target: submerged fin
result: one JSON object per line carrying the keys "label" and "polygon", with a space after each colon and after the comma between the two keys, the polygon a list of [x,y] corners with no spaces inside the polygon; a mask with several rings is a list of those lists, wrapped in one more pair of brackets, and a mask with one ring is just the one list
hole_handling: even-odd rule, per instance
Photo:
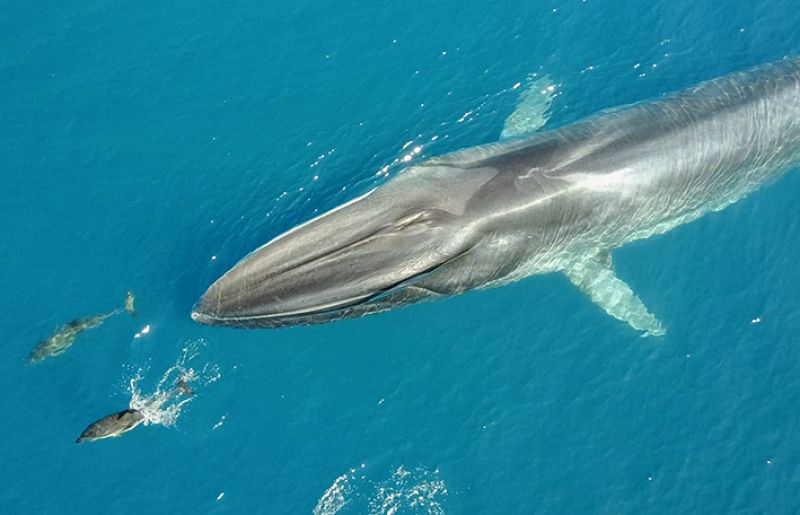
{"label": "submerged fin", "polygon": [[500,136],[500,141],[459,150],[421,162],[418,166],[457,166],[463,168],[479,167],[485,161],[502,154],[507,154],[537,144],[530,137],[534,135],[546,124],[550,117],[550,107],[556,92],[555,85],[550,77],[546,75],[537,78],[532,75],[526,79],[524,88],[520,95],[517,107],[514,111],[506,120]]}
{"label": "submerged fin", "polygon": [[643,336],[660,336],[666,333],[659,320],[649,312],[642,302],[627,284],[615,275],[611,261],[610,252],[603,252],[591,258],[580,261],[564,271],[570,281],[591,298],[592,301],[603,309],[614,318],[626,322],[635,329],[644,332]]}
{"label": "submerged fin", "polygon": [[500,140],[529,136],[544,126],[550,118],[550,108],[556,92],[556,86],[548,75],[537,77],[532,75],[526,78],[523,90],[520,94],[518,104],[515,110],[506,120],[500,136]]}
{"label": "submerged fin", "polygon": [[128,290],[124,303],[124,310],[131,314],[134,317],[137,313],[135,306],[135,297],[133,293]]}

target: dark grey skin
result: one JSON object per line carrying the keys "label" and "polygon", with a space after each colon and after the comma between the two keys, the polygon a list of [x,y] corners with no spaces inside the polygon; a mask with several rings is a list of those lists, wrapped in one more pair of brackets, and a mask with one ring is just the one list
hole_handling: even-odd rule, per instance
{"label": "dark grey skin", "polygon": [[602,112],[581,122],[524,139],[486,145],[449,154],[409,168],[375,190],[282,235],[250,254],[212,285],[195,306],[191,317],[200,323],[238,327],[274,327],[319,323],[383,311],[416,302],[504,284],[536,274],[562,272],[607,313],[649,335],[665,334],[662,326],[614,271],[609,252],[622,245],[662,233],[727,206],[786,172],[800,161],[800,60],[788,60],[716,79],[659,100]]}
{"label": "dark grey skin", "polygon": [[133,409],[127,409],[104,417],[94,422],[87,427],[76,440],[77,445],[85,441],[90,442],[107,438],[118,437],[136,427],[144,421],[144,416],[140,411]]}
{"label": "dark grey skin", "polygon": [[176,382],[174,392],[178,394],[182,394],[190,397],[194,395],[194,392],[189,385],[187,381],[184,377],[179,377]]}

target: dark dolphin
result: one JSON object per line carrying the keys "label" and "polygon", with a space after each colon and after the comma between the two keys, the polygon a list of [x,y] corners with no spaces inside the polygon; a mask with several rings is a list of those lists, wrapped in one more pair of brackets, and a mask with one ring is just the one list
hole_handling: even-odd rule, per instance
{"label": "dark dolphin", "polygon": [[133,429],[144,421],[144,417],[140,410],[133,409],[127,409],[104,417],[90,424],[81,434],[76,441],[77,444],[87,441],[91,442],[96,440],[120,436],[124,433]]}

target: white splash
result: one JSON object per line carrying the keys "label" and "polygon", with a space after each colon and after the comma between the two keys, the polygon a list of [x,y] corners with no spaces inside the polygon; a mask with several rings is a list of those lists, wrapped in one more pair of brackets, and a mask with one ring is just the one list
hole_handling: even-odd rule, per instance
{"label": "white splash", "polygon": [[139,386],[147,369],[142,367],[130,377],[128,390],[131,395],[130,408],[138,410],[144,415],[144,425],[157,424],[169,427],[175,424],[184,406],[195,398],[194,394],[187,394],[177,385],[180,379],[187,388],[195,390],[197,386],[203,387],[217,381],[220,377],[218,365],[205,363],[200,369],[193,368],[192,363],[198,357],[200,348],[204,345],[203,341],[188,344],[182,350],[181,354],[174,365],[166,370],[157,384],[154,392],[144,395]]}
{"label": "white splash", "polygon": [[359,469],[355,468],[337,478],[319,500],[312,513],[316,515],[332,515],[348,513],[368,513],[372,515],[396,515],[402,513],[410,513],[432,515],[441,515],[445,513],[443,502],[448,493],[446,484],[438,475],[438,470],[432,471],[419,467],[410,470],[401,465],[392,472],[389,478],[379,482],[372,481],[362,474],[366,466],[362,464]]}
{"label": "white splash", "polygon": [[343,474],[337,478],[318,501],[312,513],[314,515],[334,515],[347,505],[349,495],[354,491],[350,481],[353,477],[352,474]]}
{"label": "white splash", "polygon": [[151,330],[151,326],[148,324],[138,332],[134,334],[134,338],[140,338],[144,335],[149,334]]}
{"label": "white splash", "polygon": [[223,425],[227,417],[227,412],[226,414],[222,416],[218,422],[216,422],[212,428],[212,430],[216,430],[217,429]]}
{"label": "white splash", "polygon": [[401,465],[395,470],[390,478],[379,485],[370,502],[370,515],[393,515],[400,512],[425,513],[429,515],[441,515],[445,513],[442,503],[447,494],[447,488],[445,482],[438,478],[438,470],[431,472],[421,468],[417,468],[410,471]]}

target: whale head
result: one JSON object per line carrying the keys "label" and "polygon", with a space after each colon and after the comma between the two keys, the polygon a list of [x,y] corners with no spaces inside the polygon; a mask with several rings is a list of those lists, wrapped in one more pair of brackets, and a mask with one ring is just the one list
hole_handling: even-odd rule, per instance
{"label": "whale head", "polygon": [[382,186],[280,235],[247,256],[211,285],[194,307],[191,318],[200,323],[238,327],[275,327],[326,322],[381,311],[441,294],[436,291],[419,286],[421,281],[464,256],[475,245],[475,234],[466,207],[471,194],[487,180],[487,175],[471,170],[465,175],[463,170],[441,167],[414,167],[406,170]]}

